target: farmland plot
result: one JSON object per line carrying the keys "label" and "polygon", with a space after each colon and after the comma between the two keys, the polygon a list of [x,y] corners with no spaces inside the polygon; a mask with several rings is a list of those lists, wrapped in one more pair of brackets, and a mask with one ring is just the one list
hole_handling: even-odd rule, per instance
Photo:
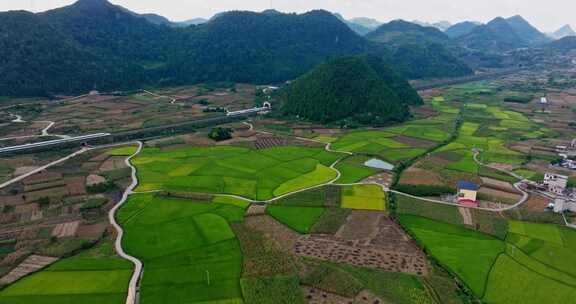
{"label": "farmland plot", "polygon": [[146,149],[134,162],[138,168],[141,182],[137,190],[141,191],[156,190],[160,189],[167,190],[212,193],[231,194],[259,200],[267,200],[283,194],[324,183],[336,178],[336,172],[328,167],[341,157],[340,154],[328,152],[322,149],[293,146],[281,147],[256,151],[244,148],[227,146],[203,148],[191,147],[177,150],[163,151],[153,148]]}
{"label": "farmland plot", "polygon": [[141,289],[141,303],[184,303],[208,301],[228,301],[232,303],[242,303],[242,295],[239,283],[242,265],[242,255],[238,241],[228,222],[242,220],[244,209],[230,204],[226,204],[156,197],[150,194],[132,195],[128,202],[120,211],[117,216],[120,224],[125,228],[126,234],[123,242],[127,252],[141,259],[145,265],[146,270],[143,277]]}
{"label": "farmland plot", "polygon": [[96,304],[101,303],[120,304],[124,303],[127,295],[128,282],[132,274],[132,264],[115,256],[111,243],[105,243],[91,250],[70,258],[64,259],[56,263],[44,270],[24,278],[0,292],[0,303],[7,304],[66,304],[79,303]]}

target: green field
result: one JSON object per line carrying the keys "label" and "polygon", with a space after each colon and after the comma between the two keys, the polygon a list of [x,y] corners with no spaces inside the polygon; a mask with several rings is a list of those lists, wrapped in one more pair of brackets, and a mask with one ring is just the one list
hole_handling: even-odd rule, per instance
{"label": "green field", "polygon": [[[425,216],[443,217],[430,211],[401,200],[398,206],[399,217],[402,224],[437,261],[459,277],[477,296],[487,303],[505,304],[510,303],[566,303],[576,295],[576,267],[574,263],[568,263],[576,258],[575,246],[572,242],[576,237],[576,231],[558,226],[515,221],[509,221],[508,235],[505,241],[468,229],[460,225],[449,224],[409,214],[416,213]],[[439,207],[438,213],[448,211],[443,207]]]}
{"label": "green field", "polygon": [[332,180],[337,176],[336,172],[328,167],[343,155],[327,152],[323,149],[292,146],[275,148],[257,151],[239,147],[223,146],[205,148],[192,147],[176,150],[165,151],[155,148],[146,148],[133,162],[138,168],[138,172],[140,183],[136,191],[166,190],[239,195],[250,199],[265,200],[300,189],[318,185]]}
{"label": "green field", "polygon": [[514,260],[507,255],[503,255],[498,258],[488,282],[488,286],[484,301],[487,303],[520,303],[524,304],[537,303],[559,303],[571,303],[576,296],[576,288],[562,284],[551,278],[539,275],[530,270]]}
{"label": "green field", "polygon": [[505,243],[493,237],[467,229],[462,226],[448,224],[412,215],[400,215],[399,217],[402,224],[433,257],[449,269],[459,277],[470,287],[474,294],[480,297],[484,294],[486,282],[493,264],[496,259],[505,249]]}
{"label": "green field", "polygon": [[309,233],[312,227],[320,218],[326,209],[322,207],[299,207],[289,206],[269,205],[267,208],[267,213],[283,224],[300,233],[305,234]]}
{"label": "green field", "polygon": [[145,266],[141,289],[141,304],[166,303],[184,303],[210,301],[232,301],[228,303],[241,303],[242,297],[240,282],[242,263],[242,255],[239,243],[229,225],[230,222],[242,221],[244,209],[234,205],[159,197],[152,194],[138,194],[132,196],[116,217],[125,230],[123,244],[127,252],[142,260]]}
{"label": "green field", "polygon": [[342,197],[341,200],[341,207],[348,209],[371,210],[377,210],[382,211],[386,210],[386,194],[379,185],[355,185],[353,186],[344,186],[341,192]]}
{"label": "green field", "polygon": [[128,146],[126,147],[122,147],[114,149],[108,152],[108,155],[113,156],[130,156],[134,154],[138,149],[137,147],[133,146]]}
{"label": "green field", "polygon": [[412,121],[380,130],[368,131],[356,131],[348,133],[331,144],[332,149],[339,151],[343,151],[379,157],[391,163],[396,163],[420,156],[425,153],[429,149],[450,138],[459,109],[442,104],[433,106],[442,114],[434,117],[420,120]]}
{"label": "green field", "polygon": [[368,167],[364,165],[365,162],[371,159],[371,157],[363,156],[352,156],[342,161],[337,164],[336,169],[341,173],[341,177],[335,182],[341,184],[350,184],[358,182],[381,171],[374,168]]}
{"label": "green field", "polygon": [[101,303],[120,304],[125,303],[129,282],[133,269],[133,265],[127,261],[115,256],[111,243],[104,243],[94,248],[73,257],[64,259],[50,266],[44,270],[24,278],[0,292],[0,303],[5,304],[73,304],[78,303],[97,304]]}
{"label": "green field", "polygon": [[402,215],[412,215],[426,218],[450,224],[459,225],[463,225],[463,221],[458,209],[451,206],[431,203],[394,193],[396,205],[396,213]]}
{"label": "green field", "polygon": [[433,152],[433,160],[419,165],[423,167],[438,167],[433,170],[444,176],[449,176],[448,180],[452,181],[463,178],[468,179],[472,175],[476,175],[489,177],[504,181],[514,181],[508,176],[480,167],[473,159],[473,150],[477,149],[481,151],[479,159],[485,163],[494,163],[519,166],[525,163],[528,159],[527,155],[510,149],[506,146],[513,142],[544,137],[552,135],[552,131],[532,121],[522,113],[509,110],[503,102],[504,98],[509,92],[500,88],[499,84],[490,82],[480,82],[470,84],[454,86],[445,91],[443,95],[433,98],[432,103],[437,110],[443,106],[461,107],[461,125],[456,139],[448,144]]}

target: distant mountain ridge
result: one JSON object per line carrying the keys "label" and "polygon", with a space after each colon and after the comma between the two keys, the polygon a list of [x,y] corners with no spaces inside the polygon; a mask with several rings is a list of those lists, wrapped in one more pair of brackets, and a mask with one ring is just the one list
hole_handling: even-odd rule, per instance
{"label": "distant mountain ridge", "polygon": [[474,28],[468,33],[457,37],[456,39],[463,47],[471,49],[489,52],[504,52],[520,48],[542,45],[550,41],[549,38],[534,27],[519,15],[505,19],[501,17],[496,18],[484,25],[480,25]]}
{"label": "distant mountain ridge", "polygon": [[448,36],[439,30],[433,27],[426,27],[402,20],[396,20],[381,26],[366,36],[367,39],[379,44],[389,52],[388,58],[395,66],[397,70],[407,77],[414,79],[433,77],[458,77],[472,74],[474,72],[466,64],[456,57],[452,50],[456,45]]}
{"label": "distant mountain ridge", "polygon": [[451,38],[457,38],[465,35],[470,33],[471,32],[477,27],[481,25],[481,23],[477,22],[465,21],[456,24],[448,28],[444,33]]}
{"label": "distant mountain ridge", "polygon": [[395,20],[382,25],[370,33],[365,37],[371,40],[383,43],[398,44],[410,42],[412,43],[425,41],[437,43],[450,43],[450,38],[441,31],[436,28],[423,26],[402,20]]}
{"label": "distant mountain ridge", "polygon": [[338,13],[334,13],[334,17],[335,16],[352,30],[359,35],[364,36],[373,30],[372,28],[364,26],[364,25],[348,20],[345,19],[342,15]]}
{"label": "distant mountain ridge", "polygon": [[576,33],[570,25],[565,25],[550,35],[556,39],[560,39],[571,36],[576,36]]}
{"label": "distant mountain ridge", "polygon": [[383,24],[383,23],[377,20],[372,18],[362,17],[356,17],[358,18],[353,18],[349,20],[349,21],[360,25],[366,28],[373,30]]}
{"label": "distant mountain ridge", "polygon": [[433,27],[443,32],[445,31],[452,26],[452,23],[445,21],[431,22],[433,23],[428,22],[424,22],[416,20],[415,20],[411,23],[417,24],[421,26],[428,27]]}
{"label": "distant mountain ridge", "polygon": [[533,26],[521,16],[517,15],[506,19],[507,22],[519,36],[521,38],[527,41],[531,45],[542,45],[551,41],[545,34],[541,32]]}

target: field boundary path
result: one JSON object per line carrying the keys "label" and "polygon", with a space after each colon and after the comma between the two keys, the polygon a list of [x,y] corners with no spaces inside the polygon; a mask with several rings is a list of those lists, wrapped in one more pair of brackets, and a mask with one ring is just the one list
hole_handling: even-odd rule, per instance
{"label": "field boundary path", "polygon": [[109,212],[109,219],[111,224],[113,225],[117,232],[115,243],[115,249],[119,256],[133,263],[135,267],[129,284],[127,297],[126,300],[126,304],[134,304],[138,303],[138,286],[141,276],[142,276],[143,266],[142,262],[136,258],[126,253],[122,247],[122,238],[124,234],[124,231],[121,226],[117,222],[115,216],[117,211],[122,207],[138,184],[137,169],[132,165],[131,160],[141,152],[143,148],[143,142],[137,141],[138,148],[136,152],[127,158],[125,159],[125,163],[131,170],[132,183],[125,190],[121,199]]}

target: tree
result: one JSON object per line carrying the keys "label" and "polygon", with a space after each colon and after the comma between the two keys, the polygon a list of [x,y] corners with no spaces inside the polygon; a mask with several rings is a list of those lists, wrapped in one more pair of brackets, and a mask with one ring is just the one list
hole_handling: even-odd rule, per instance
{"label": "tree", "polygon": [[225,128],[219,127],[211,130],[208,137],[214,140],[219,141],[227,140],[232,138],[232,134],[234,131],[230,128]]}

